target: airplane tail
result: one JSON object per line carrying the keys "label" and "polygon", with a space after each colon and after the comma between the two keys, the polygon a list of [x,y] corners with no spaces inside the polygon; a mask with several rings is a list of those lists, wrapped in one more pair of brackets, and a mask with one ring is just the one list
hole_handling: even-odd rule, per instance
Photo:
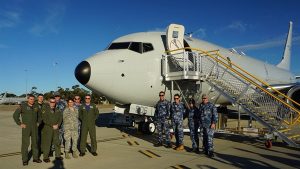
{"label": "airplane tail", "polygon": [[286,41],[285,48],[282,58],[281,62],[276,66],[278,67],[286,70],[290,70],[291,55],[292,39],[292,30],[293,24],[290,20],[289,29],[289,30]]}

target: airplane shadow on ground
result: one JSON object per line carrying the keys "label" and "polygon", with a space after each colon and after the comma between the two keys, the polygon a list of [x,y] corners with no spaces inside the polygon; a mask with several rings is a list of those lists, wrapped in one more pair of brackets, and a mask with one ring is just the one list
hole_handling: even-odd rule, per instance
{"label": "airplane shadow on ground", "polygon": [[300,166],[300,161],[299,157],[298,160],[284,158],[282,157],[276,156],[265,154],[259,153],[252,151],[239,148],[234,148],[240,151],[243,151],[249,153],[255,154],[264,158],[269,159],[273,161],[279,162],[292,167],[299,166]]}
{"label": "airplane shadow on ground", "polygon": [[[115,128],[122,132],[134,137],[141,139],[148,142],[154,145],[157,141],[157,133],[151,135],[143,134],[136,129],[138,128],[119,125],[110,125],[110,121],[113,117],[113,113],[103,113],[105,114],[100,114],[96,122],[97,127],[102,127]],[[215,133],[215,138],[222,139],[245,144],[253,146],[261,149],[265,149],[266,151],[270,151],[279,153],[283,153],[292,157],[299,158],[300,160],[300,154],[281,152],[271,149],[269,149],[265,148],[263,139],[256,138],[247,136],[222,133]],[[250,162],[254,159],[250,159],[241,157],[236,157],[231,155],[216,153],[216,156],[225,160],[232,161],[231,158],[235,159],[235,161],[240,161],[241,165],[235,164],[243,168],[247,165],[243,165],[243,164],[252,165],[263,168],[267,168],[271,166],[270,165],[263,162],[257,161],[256,163]],[[285,143],[274,142],[273,145],[274,146],[287,148],[293,150],[297,150],[297,149],[292,147],[288,147]],[[185,146],[185,151],[191,151],[190,147]],[[172,144],[175,145],[175,139],[173,138],[172,140]],[[199,168],[204,168],[209,166],[200,166],[199,164]],[[263,155],[261,156],[265,156],[266,159],[270,156],[268,155]],[[189,133],[185,133],[185,135],[189,138]],[[278,157],[274,156],[274,160]],[[291,162],[287,162],[288,165]],[[272,155],[271,160],[272,160],[273,156]],[[285,160],[283,159],[278,159],[281,160]],[[296,162],[293,163],[297,163],[297,160]],[[289,161],[288,158],[287,161]],[[292,161],[291,164],[293,164]],[[300,148],[298,151],[299,152]],[[262,165],[259,164],[261,163]]]}
{"label": "airplane shadow on ground", "polygon": [[[151,135],[143,134],[137,131],[137,128],[133,127],[129,127],[124,125],[111,125],[110,122],[113,117],[114,117],[114,113],[113,112],[111,113],[107,113],[99,114],[99,116],[97,120],[96,121],[96,126],[100,127],[115,128],[119,130],[119,131],[127,134],[130,136],[136,137],[140,139],[144,140],[153,144],[156,142],[156,134]],[[122,115],[119,114],[120,118],[122,118]]]}
{"label": "airplane shadow on ground", "polygon": [[113,118],[113,114],[114,114],[112,111],[111,113],[107,113],[99,114],[99,115],[96,121],[96,126],[101,127],[112,127],[109,123],[111,122],[109,121]]}
{"label": "airplane shadow on ground", "polygon": [[[231,155],[229,154],[215,153],[215,157],[212,159],[218,162],[234,166],[238,168],[273,168],[277,168],[265,162],[259,160],[248,158],[237,156]],[[203,168],[203,166],[199,165],[198,166],[199,168]]]}
{"label": "airplane shadow on ground", "polygon": [[[138,131],[139,130],[135,127],[130,127],[123,125],[111,125],[110,122],[114,115],[114,113],[103,113],[102,115],[101,113],[96,121],[96,126],[101,127],[115,128],[119,130],[119,131],[127,134],[130,136],[132,136],[141,139],[150,143],[154,145],[157,141],[157,133],[151,134],[144,134]],[[186,151],[191,151],[191,148],[186,146],[184,147]],[[175,139],[174,137],[171,141],[174,146],[175,144]],[[122,118],[122,115],[118,114],[119,118]]]}
{"label": "airplane shadow on ground", "polygon": [[[223,133],[215,133],[215,138],[221,139],[228,140],[235,142],[241,143],[253,146],[257,148],[263,149],[267,151],[270,151],[278,153],[282,153],[288,155],[292,157],[295,157],[300,159],[300,153],[296,154],[294,153],[290,153],[277,151],[271,148],[266,148],[264,144],[264,141],[266,140],[263,139],[252,137],[240,135],[236,135]],[[277,147],[281,147],[287,149],[294,150],[300,152],[300,148],[289,147],[286,143],[278,142],[273,142],[272,145]]]}

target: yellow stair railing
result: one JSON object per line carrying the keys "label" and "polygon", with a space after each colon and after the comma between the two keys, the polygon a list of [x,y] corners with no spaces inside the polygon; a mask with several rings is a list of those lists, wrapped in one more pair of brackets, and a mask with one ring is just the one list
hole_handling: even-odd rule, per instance
{"label": "yellow stair railing", "polygon": [[[187,48],[182,48],[174,50],[168,51],[166,51],[166,53],[170,53],[174,51],[183,50],[188,49],[193,51],[193,52],[197,51],[201,56],[207,56],[211,58],[218,63],[219,63],[236,74],[247,82],[253,85],[271,97],[287,107],[297,113],[297,114],[296,118],[293,118],[289,121],[284,120],[284,122],[288,125],[294,125],[298,122],[300,122],[300,111],[294,107],[290,105],[280,98],[277,96],[280,96],[287,100],[288,100],[296,105],[300,106],[300,104],[295,101],[276,89],[271,86],[266,82],[256,77],[231,61],[230,62],[223,56],[219,53],[219,50],[206,51],[201,49],[186,47]],[[274,93],[271,92],[261,85],[259,83],[263,84],[265,86],[273,91]]]}

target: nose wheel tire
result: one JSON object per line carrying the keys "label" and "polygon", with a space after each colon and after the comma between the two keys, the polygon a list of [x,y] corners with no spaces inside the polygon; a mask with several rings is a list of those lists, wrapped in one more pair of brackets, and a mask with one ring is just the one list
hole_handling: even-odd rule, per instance
{"label": "nose wheel tire", "polygon": [[142,132],[143,134],[147,134],[151,135],[155,133],[156,129],[156,125],[152,122],[143,122],[139,123],[138,127],[138,131]]}

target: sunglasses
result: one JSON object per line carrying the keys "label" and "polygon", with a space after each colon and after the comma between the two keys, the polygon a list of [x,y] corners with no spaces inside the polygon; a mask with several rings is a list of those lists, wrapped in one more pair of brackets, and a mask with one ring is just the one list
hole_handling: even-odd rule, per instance
{"label": "sunglasses", "polygon": [[84,98],[87,99],[92,99],[90,98]]}
{"label": "sunglasses", "polygon": [[52,103],[57,103],[55,102],[49,102]]}
{"label": "sunglasses", "polygon": [[165,96],[163,95],[158,95],[161,96]]}
{"label": "sunglasses", "polygon": [[175,98],[173,99],[178,100],[180,98]]}
{"label": "sunglasses", "polygon": [[75,98],[75,100],[80,100],[80,98]]}
{"label": "sunglasses", "polygon": [[201,98],[204,99],[209,99],[207,98]]}

